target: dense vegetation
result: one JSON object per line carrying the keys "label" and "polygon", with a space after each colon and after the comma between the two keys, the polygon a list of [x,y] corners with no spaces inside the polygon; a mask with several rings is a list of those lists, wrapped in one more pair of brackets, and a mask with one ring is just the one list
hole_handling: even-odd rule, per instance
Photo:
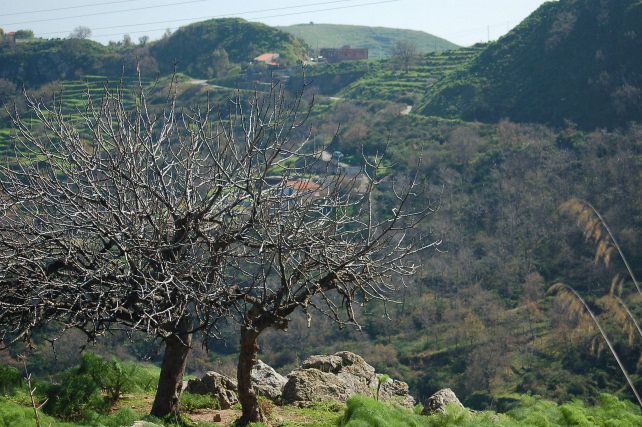
{"label": "dense vegetation", "polygon": [[52,40],[34,41],[22,43],[0,43],[0,78],[13,82],[20,86],[24,84],[28,88],[36,88],[54,80],[81,78],[87,74],[111,75],[116,76],[122,73],[123,54],[90,40],[69,39],[67,40]]}
{"label": "dense vegetation", "polygon": [[380,27],[373,27],[346,25],[309,23],[282,27],[277,27],[283,31],[290,33],[302,39],[313,49],[317,52],[322,48],[337,48],[348,45],[354,48],[368,48],[370,59],[385,59],[390,57],[392,49],[398,40],[406,40],[415,44],[419,53],[457,49],[458,46],[446,40],[424,32]]}
{"label": "dense vegetation", "polygon": [[176,58],[181,64],[181,70],[195,77],[208,78],[224,75],[227,70],[227,62],[239,64],[251,62],[254,58],[265,53],[279,53],[282,65],[294,65],[305,58],[308,48],[305,43],[290,34],[260,23],[251,23],[239,18],[227,18],[225,19],[214,19],[193,24],[180,28],[170,36],[152,44],[149,51],[156,59],[163,73],[172,73],[171,65]]}
{"label": "dense vegetation", "polygon": [[642,60],[637,53],[642,46],[642,3],[636,0],[609,2],[597,0],[568,0],[556,2],[547,2],[507,35],[487,47],[478,57],[459,72],[451,75],[434,86],[421,103],[421,114],[469,120],[494,121],[507,117],[514,121],[544,123],[560,127],[566,118],[586,129],[619,126],[642,117],[642,73]]}

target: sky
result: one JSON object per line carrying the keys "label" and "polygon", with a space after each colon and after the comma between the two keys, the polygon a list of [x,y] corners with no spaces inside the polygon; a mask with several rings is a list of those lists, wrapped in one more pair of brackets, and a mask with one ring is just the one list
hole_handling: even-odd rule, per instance
{"label": "sky", "polygon": [[0,0],[0,27],[6,32],[27,29],[34,31],[36,37],[49,38],[66,38],[76,27],[83,26],[92,29],[91,39],[106,44],[110,41],[120,41],[127,33],[135,43],[143,36],[148,36],[150,41],[159,39],[168,28],[172,32],[182,26],[212,18],[239,17],[254,22],[261,22],[271,26],[282,26],[313,22],[318,23],[361,25],[418,30],[438,36],[459,45],[467,46],[475,43],[496,40],[522,21],[545,1],[539,0],[277,0],[270,1],[260,0],[225,1],[219,0],[76,0]]}

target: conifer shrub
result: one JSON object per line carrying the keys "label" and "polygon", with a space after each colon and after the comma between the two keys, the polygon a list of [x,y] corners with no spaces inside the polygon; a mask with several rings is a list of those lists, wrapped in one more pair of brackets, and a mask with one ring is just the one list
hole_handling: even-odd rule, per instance
{"label": "conifer shrub", "polygon": [[83,420],[92,411],[99,414],[106,414],[114,403],[119,400],[123,393],[144,392],[154,391],[158,381],[158,368],[150,367],[142,367],[137,363],[129,361],[122,361],[113,357],[108,363],[100,356],[90,352],[82,354],[81,364],[59,374],[55,378],[58,384],[38,383],[37,390],[43,400],[48,399],[43,409],[48,414],[68,420]]}

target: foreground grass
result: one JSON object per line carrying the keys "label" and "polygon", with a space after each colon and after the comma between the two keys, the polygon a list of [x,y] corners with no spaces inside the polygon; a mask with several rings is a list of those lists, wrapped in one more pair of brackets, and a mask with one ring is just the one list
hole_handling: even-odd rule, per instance
{"label": "foreground grass", "polygon": [[[302,409],[269,404],[265,411],[269,415],[267,424],[259,423],[250,425],[254,427],[270,426],[289,427],[299,426],[386,427],[487,426],[614,426],[642,426],[642,411],[632,403],[604,393],[601,397],[601,405],[586,407],[580,400],[561,405],[543,400],[537,396],[523,395],[518,406],[506,413],[482,412],[473,413],[455,405],[449,405],[446,414],[425,416],[363,396],[353,396],[345,405],[334,402],[319,403],[311,408]],[[72,427],[76,426],[109,427],[131,426],[135,421],[145,421],[147,427],[160,426],[184,426],[205,427],[227,425],[236,426],[240,411],[238,407],[233,410],[221,411],[211,408],[211,401],[203,408],[192,408],[181,420],[169,418],[162,420],[144,415],[136,411],[149,410],[144,402],[151,402],[151,396],[135,396],[124,399],[123,405],[137,403],[131,406],[123,406],[111,415],[102,415],[88,410],[86,418],[73,423],[59,420],[39,412],[41,426]],[[5,397],[0,399],[0,427],[14,427],[36,425],[33,408]],[[225,418],[218,422],[212,422],[213,415],[225,413]]]}

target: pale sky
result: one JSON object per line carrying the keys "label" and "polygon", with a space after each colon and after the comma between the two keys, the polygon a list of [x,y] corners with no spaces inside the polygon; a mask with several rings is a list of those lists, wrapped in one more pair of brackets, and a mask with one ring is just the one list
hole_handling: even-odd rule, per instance
{"label": "pale sky", "polygon": [[482,41],[495,40],[515,26],[545,2],[541,0],[277,0],[270,1],[260,0],[231,1],[209,0],[35,0],[0,0],[0,28],[7,32],[30,28],[38,38],[65,38],[78,26],[89,27],[92,31],[91,39],[106,44],[111,40],[118,41],[127,33],[135,43],[143,35],[149,36],[150,40],[159,39],[168,27],[172,32],[182,26],[212,18],[236,17],[273,26],[288,25],[313,22],[318,23],[345,24],[410,29],[424,31],[460,45],[470,45]]}

